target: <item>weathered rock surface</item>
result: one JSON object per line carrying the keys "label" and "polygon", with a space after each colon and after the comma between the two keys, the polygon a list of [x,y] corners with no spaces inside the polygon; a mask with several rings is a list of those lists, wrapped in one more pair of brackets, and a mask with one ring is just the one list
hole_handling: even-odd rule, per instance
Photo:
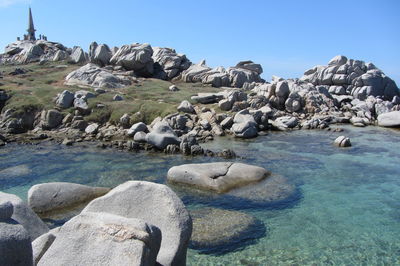
{"label": "weathered rock surface", "polygon": [[140,181],[129,181],[115,188],[104,196],[94,200],[81,212],[84,214],[88,212],[105,212],[129,218],[135,218],[140,219],[154,225],[160,229],[162,233],[161,247],[157,257],[157,262],[163,265],[185,265],[186,261],[186,252],[192,230],[192,222],[188,212],[182,202],[171,189],[164,185]]}
{"label": "weathered rock surface", "polygon": [[23,64],[42,61],[58,61],[66,59],[69,57],[69,54],[66,47],[59,43],[46,41],[42,40],[32,41],[24,41],[19,41],[10,44],[5,47],[5,53],[0,55],[0,64]]}
{"label": "weathered rock surface", "polygon": [[236,137],[245,138],[252,138],[257,136],[258,134],[257,124],[254,118],[249,112],[248,110],[244,110],[239,112],[234,116],[233,123],[231,130],[234,134]]}
{"label": "weathered rock surface", "polygon": [[200,82],[211,85],[214,87],[222,87],[224,86],[240,88],[246,83],[257,82],[263,81],[262,80],[259,75],[262,73],[262,69],[259,64],[255,64],[251,61],[246,61],[240,62],[234,67],[226,69],[222,67],[218,67],[213,69],[207,66],[204,60],[199,63],[191,65],[188,69],[182,72],[182,80],[186,82]]}
{"label": "weathered rock surface", "polygon": [[191,164],[187,164],[173,167],[169,169],[167,177],[169,182],[185,184],[204,189],[215,191],[219,193],[226,192],[234,188],[260,181],[267,177],[270,173],[268,171],[261,167],[249,165],[241,163],[223,162],[219,162],[217,163]]}
{"label": "weathered rock surface", "polygon": [[8,201],[12,203],[13,207],[13,214],[11,218],[16,221],[23,226],[28,233],[30,237],[31,241],[32,241],[41,235],[49,231],[49,229],[37,215],[18,197],[12,194],[8,194],[0,191],[0,204]]}
{"label": "weathered rock surface", "polygon": [[190,247],[194,249],[199,249],[207,253],[208,252],[218,251],[218,249],[227,246],[231,247],[237,245],[243,245],[248,240],[253,240],[258,237],[262,237],[265,233],[266,229],[262,223],[252,216],[243,212],[219,209],[215,208],[203,208],[190,211],[191,216],[193,220],[193,230]]}
{"label": "weathered rock surface", "polygon": [[62,226],[57,235],[57,237],[39,261],[38,265],[154,265],[155,263],[161,240],[161,233],[158,228],[141,220],[132,218],[128,218],[108,213],[94,212],[85,212],[75,217]]}
{"label": "weathered rock surface", "polygon": [[339,147],[350,147],[351,145],[350,139],[344,136],[340,136],[335,139],[334,144]]}
{"label": "weathered rock surface", "polygon": [[125,45],[119,48],[119,50],[114,54],[110,60],[110,64],[122,66],[125,70],[133,70],[137,75],[141,76],[148,77],[152,76],[154,69],[154,63],[152,58],[153,52],[152,47],[148,44],[133,44],[129,45]]}
{"label": "weathered rock surface", "polygon": [[172,129],[167,122],[160,121],[162,122],[157,122],[153,127],[151,131],[151,132],[146,135],[146,141],[150,144],[151,144],[160,149],[164,149],[167,146],[171,144],[179,145],[180,144],[180,140]]}
{"label": "weathered rock surface", "polygon": [[109,64],[110,60],[112,56],[112,53],[109,47],[105,44],[97,45],[97,43],[92,55],[91,53],[89,56],[90,56],[90,61],[102,67]]}
{"label": "weathered rock surface", "polygon": [[73,105],[74,99],[75,99],[74,94],[67,90],[65,90],[60,94],[59,94],[56,100],[56,105],[62,108],[67,109],[65,108],[69,108]]}
{"label": "weathered rock surface", "polygon": [[181,54],[177,54],[175,50],[170,48],[153,47],[153,54],[152,58],[154,62],[154,77],[166,80],[170,80],[178,75],[183,71],[187,69],[192,63],[187,59],[185,55]]}
{"label": "weathered rock surface", "polygon": [[28,204],[31,209],[37,213],[42,213],[59,210],[83,203],[104,195],[110,190],[109,188],[97,187],[92,187],[79,184],[60,182],[55,182],[49,183],[38,184],[31,187],[28,192]]}
{"label": "weathered rock surface", "polygon": [[45,129],[52,129],[58,127],[61,123],[63,119],[63,116],[59,111],[55,110],[51,109],[53,110],[43,111],[42,110],[41,119],[42,127]]}
{"label": "weathered rock surface", "polygon": [[132,83],[129,77],[113,73],[92,63],[89,63],[74,71],[67,75],[65,79],[65,84],[72,86],[84,86],[106,88],[120,88],[128,86]]}
{"label": "weathered rock surface", "polygon": [[[380,70],[370,63],[364,63],[363,61],[348,59],[344,56],[336,56],[330,61],[326,67],[322,66],[317,66],[305,72],[305,75],[300,79],[303,81],[309,82],[314,85],[337,86],[343,86],[346,91],[350,91],[353,96],[358,99],[364,100],[369,96],[379,96],[391,101],[393,97],[400,93],[394,81],[388,77]],[[340,94],[345,93],[342,90]]]}
{"label": "weathered rock surface", "polygon": [[377,119],[378,121],[378,125],[384,127],[400,127],[400,111],[392,111],[394,112],[390,112],[379,115]]}
{"label": "weathered rock surface", "polygon": [[74,47],[71,54],[70,58],[72,63],[79,64],[84,63],[88,61],[88,54],[85,52],[84,52],[82,48],[78,46],[79,47]]}

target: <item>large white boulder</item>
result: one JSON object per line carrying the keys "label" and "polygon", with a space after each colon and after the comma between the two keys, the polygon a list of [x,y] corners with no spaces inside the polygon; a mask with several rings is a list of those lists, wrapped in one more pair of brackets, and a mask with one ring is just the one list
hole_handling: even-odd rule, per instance
{"label": "large white boulder", "polygon": [[61,182],[48,183],[38,184],[31,187],[28,192],[28,203],[30,208],[37,213],[43,213],[62,209],[77,205],[81,203],[87,202],[95,198],[102,196],[107,193],[111,189],[102,187],[92,187],[80,184]]}
{"label": "large white boulder", "polygon": [[129,78],[125,76],[119,76],[92,63],[89,63],[74,71],[67,75],[65,79],[65,84],[72,86],[87,86],[105,88],[120,88],[125,87],[131,84],[131,82]]}
{"label": "large white boulder", "polygon": [[385,113],[380,115],[377,117],[378,123],[379,126],[386,127],[400,127],[400,111],[393,111],[391,112]]}
{"label": "large white boulder", "polygon": [[265,168],[241,163],[225,162],[216,162],[218,163],[186,164],[172,167],[168,172],[167,177],[169,182],[185,184],[208,190],[211,190],[220,193],[226,192],[234,188],[260,181],[267,177],[269,173]]}
{"label": "large white boulder", "polygon": [[146,136],[146,141],[150,144],[151,144],[160,149],[163,149],[167,146],[171,144],[179,145],[180,144],[180,140],[172,129],[167,122],[163,121],[161,121],[156,123],[153,127],[152,131],[148,134]]}
{"label": "large white boulder", "polygon": [[87,266],[92,265],[155,265],[158,251],[160,246],[161,238],[161,233],[158,228],[141,220],[132,218],[128,218],[108,213],[94,212],[85,212],[75,217],[63,225],[57,234],[54,241],[40,259],[37,265],[83,265]]}
{"label": "large white boulder", "polygon": [[164,185],[141,181],[130,181],[116,187],[104,196],[93,200],[82,212],[83,214],[89,212],[105,212],[129,218],[135,218],[140,219],[156,226],[161,230],[162,236],[161,247],[157,257],[157,262],[163,265],[185,265],[186,261],[186,253],[192,230],[192,222],[190,216],[183,203],[171,189]]}

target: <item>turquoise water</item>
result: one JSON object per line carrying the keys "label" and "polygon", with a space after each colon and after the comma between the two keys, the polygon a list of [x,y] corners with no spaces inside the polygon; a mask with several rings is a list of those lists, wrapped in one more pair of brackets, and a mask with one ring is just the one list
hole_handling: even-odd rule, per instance
{"label": "turquoise water", "polygon": [[[177,190],[190,209],[205,206],[214,206],[243,211],[252,215],[264,223],[267,231],[262,237],[219,255],[201,253],[195,250],[188,250],[188,265],[395,265],[400,263],[400,131],[372,127],[364,128],[345,127],[345,132],[335,133],[324,131],[299,131],[284,133],[275,133],[252,140],[243,141],[221,138],[207,145],[214,150],[222,148],[233,148],[242,158],[237,160],[265,167],[274,173],[286,177],[296,188],[296,194],[283,204],[263,206],[254,205],[236,200],[224,201],[224,196],[215,197],[208,201],[201,197]],[[200,157],[192,158],[141,153],[139,154],[97,149],[90,146],[84,149],[80,147],[66,147],[49,144],[39,145],[10,145],[0,149],[0,190],[26,198],[26,191],[34,184],[52,181],[63,181],[102,186],[115,186],[127,180],[144,180],[165,183],[166,173],[170,167],[184,163],[207,162],[221,159]],[[338,135],[345,135],[351,138],[353,147],[342,149],[336,148],[331,144]]]}

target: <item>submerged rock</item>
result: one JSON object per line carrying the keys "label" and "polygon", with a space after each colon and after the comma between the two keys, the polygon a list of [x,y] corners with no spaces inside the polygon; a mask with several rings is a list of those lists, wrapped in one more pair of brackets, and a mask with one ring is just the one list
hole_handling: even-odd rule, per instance
{"label": "submerged rock", "polygon": [[9,179],[16,178],[28,175],[32,172],[28,165],[24,164],[20,165],[19,165],[3,169],[4,170],[0,170],[0,180],[5,179]]}
{"label": "submerged rock", "polygon": [[39,261],[38,265],[141,265],[155,265],[158,251],[160,246],[161,238],[161,233],[158,228],[141,220],[132,218],[128,218],[113,214],[97,212],[85,212],[75,217],[62,226],[58,233],[54,241]]}
{"label": "submerged rock", "polygon": [[236,187],[247,185],[247,184],[260,181],[269,175],[268,171],[261,167],[249,165],[241,163],[225,162],[218,162],[216,163],[192,164],[188,164],[172,167],[168,172],[168,181],[175,183],[180,183],[189,185],[204,189],[211,190],[221,193],[226,192]]}
{"label": "submerged rock", "polygon": [[265,228],[264,224],[252,216],[243,212],[219,209],[215,208],[203,208],[190,211],[191,216],[193,220],[193,230],[190,247],[194,249],[199,249],[205,253],[214,253],[234,249],[244,245],[247,241],[259,238],[265,235],[266,228]]}
{"label": "submerged rock", "polygon": [[295,193],[296,187],[288,181],[285,177],[278,175],[273,174],[256,184],[253,184],[232,190],[227,193],[227,195],[236,197],[250,203],[257,205],[268,205],[278,203],[286,200],[292,197]]}
{"label": "submerged rock", "polygon": [[163,265],[185,265],[186,261],[186,251],[192,231],[192,222],[190,216],[182,202],[171,189],[164,185],[141,181],[130,181],[116,187],[104,196],[93,200],[82,212],[83,214],[89,212],[104,212],[123,216],[123,217],[140,219],[154,225],[160,229],[162,233],[161,247],[157,257],[157,262]]}

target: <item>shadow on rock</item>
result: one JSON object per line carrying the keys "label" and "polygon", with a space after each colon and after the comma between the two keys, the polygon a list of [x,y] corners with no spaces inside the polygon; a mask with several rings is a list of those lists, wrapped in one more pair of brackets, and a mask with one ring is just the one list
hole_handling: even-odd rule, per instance
{"label": "shadow on rock", "polygon": [[286,178],[279,175],[272,175],[260,182],[232,190],[224,194],[219,194],[214,192],[196,189],[196,188],[179,185],[172,185],[173,189],[181,198],[185,204],[193,203],[193,202],[202,204],[213,207],[220,207],[226,209],[236,210],[247,209],[255,209],[259,208],[266,209],[280,209],[291,208],[297,205],[302,200],[302,194],[300,188],[290,183]]}

